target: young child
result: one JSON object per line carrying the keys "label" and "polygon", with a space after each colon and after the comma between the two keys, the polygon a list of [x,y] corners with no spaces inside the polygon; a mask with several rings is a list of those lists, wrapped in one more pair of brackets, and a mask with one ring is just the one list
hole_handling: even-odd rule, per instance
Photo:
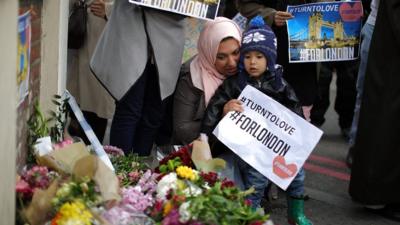
{"label": "young child", "polygon": [[[302,111],[301,107],[293,90],[282,77],[282,68],[275,64],[277,55],[276,50],[277,43],[275,35],[271,29],[265,25],[263,19],[258,16],[251,21],[248,30],[243,33],[242,45],[240,49],[239,74],[226,79],[216,92],[210,101],[203,121],[201,130],[203,134],[210,135],[221,118],[229,111],[242,111],[241,101],[237,99],[243,89],[247,85],[251,85],[272,98],[299,115],[303,117]],[[303,225],[307,225],[311,224],[304,214],[304,171],[302,168],[287,190],[288,204],[288,219],[290,224]],[[239,169],[242,181],[246,189],[254,187],[256,191],[247,198],[251,201],[254,208],[260,207],[260,202],[264,195],[264,189],[268,184],[269,180],[264,176],[240,158],[230,151],[230,154],[234,154],[235,162]]]}

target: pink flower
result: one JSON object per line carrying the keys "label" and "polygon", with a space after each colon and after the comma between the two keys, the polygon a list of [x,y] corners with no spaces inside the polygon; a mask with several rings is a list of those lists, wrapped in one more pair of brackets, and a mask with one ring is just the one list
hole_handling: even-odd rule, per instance
{"label": "pink flower", "polygon": [[66,139],[60,142],[53,145],[53,147],[55,150],[60,149],[61,149],[68,146],[68,145],[73,144],[73,139],[70,138],[66,138]]}
{"label": "pink flower", "polygon": [[103,147],[106,153],[112,156],[124,156],[124,154],[123,150],[117,147],[108,145],[107,145],[103,146]]}
{"label": "pink flower", "polygon": [[22,196],[24,198],[28,198],[32,197],[33,193],[33,191],[32,189],[27,182],[21,179],[18,179],[16,185],[16,192]]}

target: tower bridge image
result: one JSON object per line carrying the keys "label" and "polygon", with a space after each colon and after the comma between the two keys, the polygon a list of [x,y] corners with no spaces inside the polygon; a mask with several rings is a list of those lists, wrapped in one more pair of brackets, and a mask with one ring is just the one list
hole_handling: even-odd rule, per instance
{"label": "tower bridge image", "polygon": [[[327,21],[323,19],[323,15],[319,12],[315,12],[310,15],[308,19],[308,26],[294,34],[290,35],[290,42],[291,48],[335,48],[355,46],[358,42],[357,38],[353,36],[348,36],[345,31],[343,22],[340,19],[336,21]],[[331,30],[333,35],[328,36],[322,31],[327,29]]]}

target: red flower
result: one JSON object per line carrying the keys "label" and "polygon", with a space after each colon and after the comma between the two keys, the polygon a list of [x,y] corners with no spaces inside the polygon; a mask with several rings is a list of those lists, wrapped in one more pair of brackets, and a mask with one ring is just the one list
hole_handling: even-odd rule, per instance
{"label": "red flower", "polygon": [[[159,163],[159,165],[163,165],[168,164],[166,163],[170,160],[176,159],[174,158],[179,157],[183,165],[187,166],[191,168],[194,168],[194,165],[191,159],[191,157],[188,150],[192,148],[192,144],[189,145],[181,147],[178,151],[176,151],[171,153],[162,159]],[[158,166],[155,170],[155,172],[160,173],[159,168]]]}
{"label": "red flower", "polygon": [[252,205],[252,201],[249,199],[245,199],[244,202],[245,205],[250,206]]}
{"label": "red flower", "polygon": [[224,188],[234,187],[235,186],[234,182],[225,178],[222,182],[221,185],[222,190]]}
{"label": "red flower", "polygon": [[218,174],[214,172],[209,172],[207,173],[201,172],[200,175],[210,186],[214,186],[215,182],[217,182],[218,178]]}

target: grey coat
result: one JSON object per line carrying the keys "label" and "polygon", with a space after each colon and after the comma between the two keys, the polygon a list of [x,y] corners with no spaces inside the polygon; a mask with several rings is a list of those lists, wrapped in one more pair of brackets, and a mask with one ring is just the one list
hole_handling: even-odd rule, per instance
{"label": "grey coat", "polygon": [[[116,0],[111,16],[99,41],[92,58],[90,65],[93,72],[99,80],[116,100],[120,100],[142,74],[149,58],[149,53],[153,48],[155,62],[158,70],[159,76],[160,91],[162,99],[173,93],[178,78],[184,45],[184,25],[183,16],[139,6],[129,3],[128,0]],[[147,39],[149,39],[151,46],[149,46]]]}

